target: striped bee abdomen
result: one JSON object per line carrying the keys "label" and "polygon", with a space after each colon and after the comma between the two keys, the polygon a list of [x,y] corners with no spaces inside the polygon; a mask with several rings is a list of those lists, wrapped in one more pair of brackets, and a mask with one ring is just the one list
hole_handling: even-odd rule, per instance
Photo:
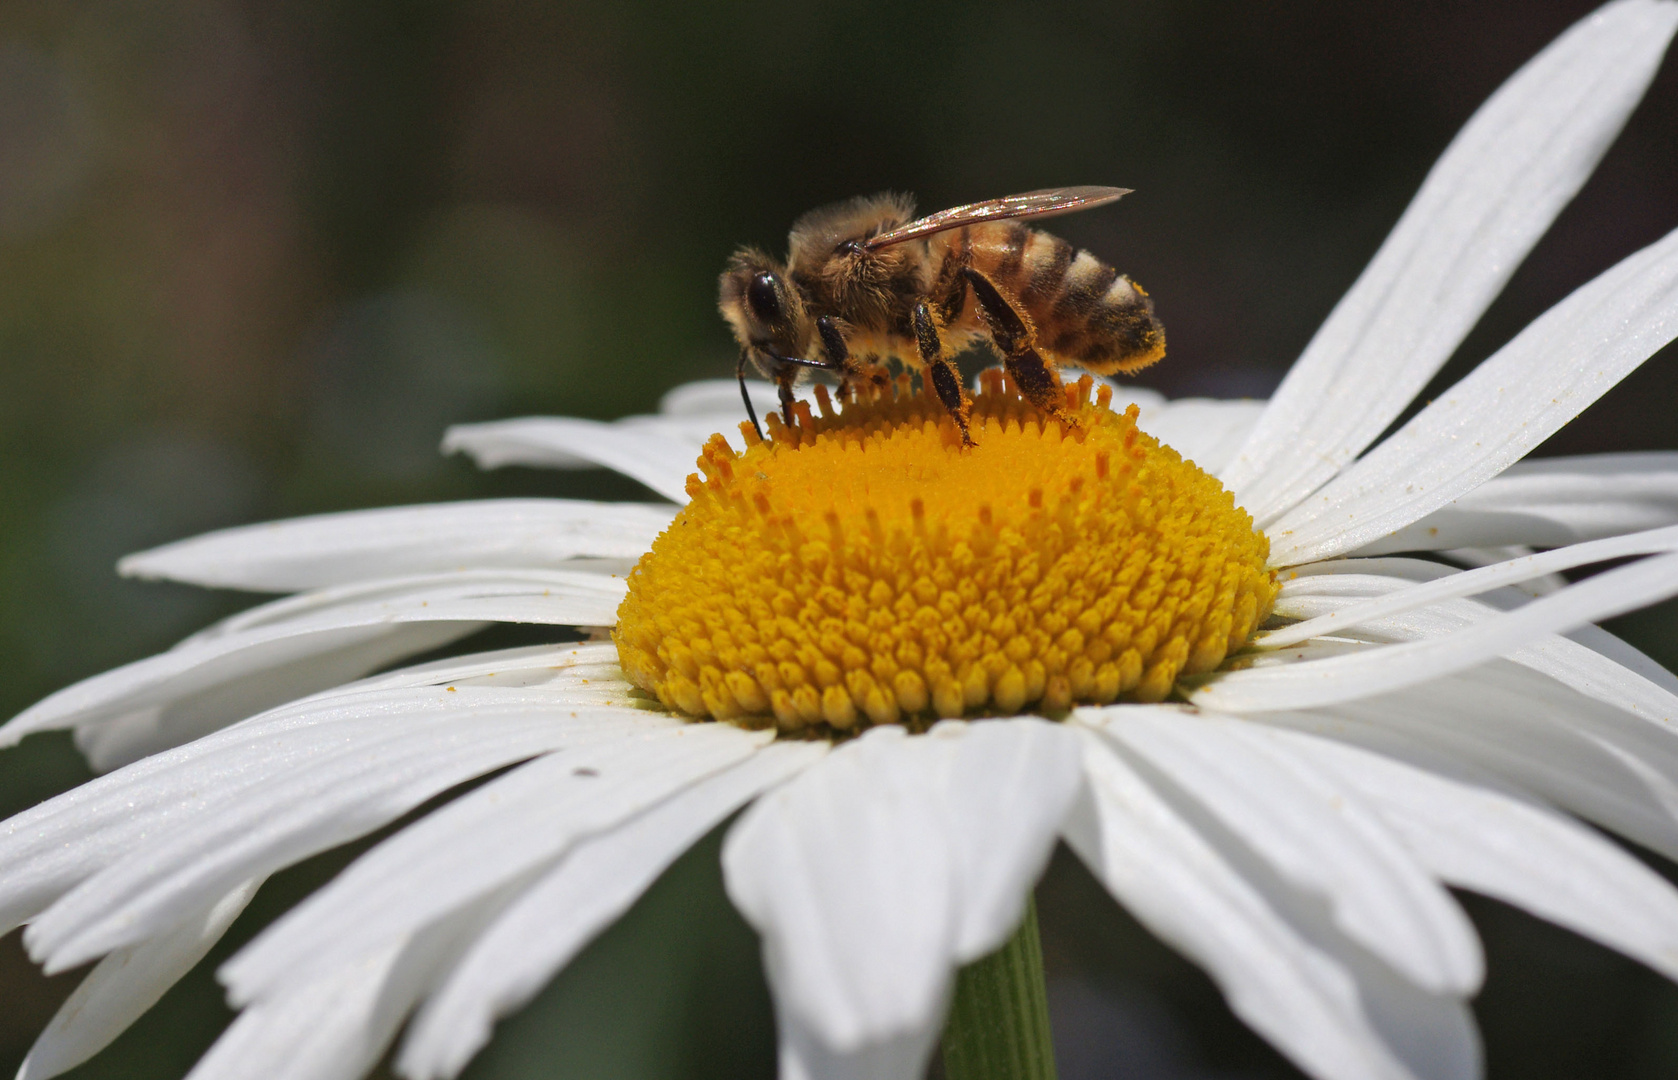
{"label": "striped bee abdomen", "polygon": [[1014,299],[1034,323],[1037,348],[1051,364],[1071,364],[1101,374],[1136,371],[1161,359],[1165,350],[1164,333],[1145,291],[1085,250],[1077,251],[1065,240],[1014,221],[987,223],[953,231],[949,241],[951,254],[963,253],[971,266],[988,277],[1006,295]]}

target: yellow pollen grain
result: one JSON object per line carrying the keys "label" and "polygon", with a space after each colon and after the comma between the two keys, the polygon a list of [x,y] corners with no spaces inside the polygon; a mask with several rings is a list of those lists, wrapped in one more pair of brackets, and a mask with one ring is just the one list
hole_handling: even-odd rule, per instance
{"label": "yellow pollen grain", "polygon": [[771,414],[766,441],[743,423],[747,450],[737,455],[719,434],[709,441],[687,486],[691,501],[632,572],[613,636],[627,677],[670,708],[695,716],[828,736],[892,722],[920,727],[940,717],[1062,710],[1074,704],[1161,700],[1181,675],[1210,671],[1242,645],[1271,607],[1277,588],[1264,536],[1215,479],[1136,428],[1137,409],[1114,413],[1105,386],[1092,403],[1088,377],[1068,388],[1062,419],[1039,412],[997,371],[984,376],[969,421],[977,446],[965,449],[942,404],[910,389],[908,379],[850,396],[839,410],[820,386],[815,414],[801,402],[790,427]]}

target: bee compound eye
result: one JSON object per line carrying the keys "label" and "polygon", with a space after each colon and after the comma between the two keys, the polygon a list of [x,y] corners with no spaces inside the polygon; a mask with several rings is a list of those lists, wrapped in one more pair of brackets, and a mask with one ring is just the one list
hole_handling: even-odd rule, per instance
{"label": "bee compound eye", "polygon": [[754,275],[748,285],[746,292],[748,303],[759,320],[763,322],[779,321],[782,317],[782,309],[775,274],[765,271]]}

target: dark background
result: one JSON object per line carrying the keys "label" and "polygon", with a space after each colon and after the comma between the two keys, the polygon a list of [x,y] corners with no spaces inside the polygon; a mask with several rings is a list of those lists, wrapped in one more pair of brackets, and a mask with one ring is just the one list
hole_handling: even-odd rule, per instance
{"label": "dark background", "polygon": [[[1376,247],[1454,131],[1505,76],[1592,6],[1587,3],[954,3],[576,3],[329,0],[284,2],[7,0],[0,8],[0,657],[0,715],[80,677],[157,650],[250,598],[118,581],[110,568],[119,554],[217,526],[348,507],[520,493],[645,498],[636,484],[601,474],[481,473],[434,453],[444,424],[540,411],[606,417],[647,410],[675,383],[730,373],[733,350],[714,308],[714,274],[738,242],[778,248],[793,216],[822,202],[887,188],[917,192],[923,210],[1047,185],[1097,183],[1137,189],[1115,208],[1059,220],[1054,229],[1127,270],[1156,297],[1172,353],[1145,381],[1172,394],[1265,395]],[[752,939],[720,894],[714,843],[689,857],[501,1036],[470,1074],[479,1077],[769,1075],[772,1032]],[[1131,923],[1070,860],[1059,859],[1040,893],[1064,1078],[1291,1076],[1281,1060],[1227,1015],[1209,982]],[[1491,978],[1479,1005],[1493,1077],[1655,1077],[1678,1071],[1678,990],[1628,961],[1489,902],[1469,901],[1489,947]],[[1446,372],[1453,379],[1572,288],[1678,224],[1678,62],[1669,61],[1627,131]],[[139,1027],[77,1076],[179,1077],[227,1018],[205,964]],[[1678,447],[1678,356],[1668,349],[1557,437],[1545,453]],[[13,936],[0,943],[0,1072],[12,1068],[70,983],[35,976]],[[41,737],[0,758],[0,811],[17,809],[86,776],[64,738]],[[212,962],[352,854],[340,851],[273,881]],[[1615,626],[1671,666],[1678,658],[1670,606]]]}

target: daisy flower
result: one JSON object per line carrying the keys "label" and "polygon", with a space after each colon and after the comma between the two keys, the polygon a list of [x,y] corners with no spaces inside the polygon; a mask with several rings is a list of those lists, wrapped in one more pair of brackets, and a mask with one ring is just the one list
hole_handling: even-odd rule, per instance
{"label": "daisy flower", "polygon": [[[907,381],[835,402],[819,389],[763,440],[741,429],[731,382],[681,387],[654,414],[613,423],[531,418],[455,429],[446,443],[483,463],[613,467],[668,499],[656,504],[507,500],[373,510],[228,530],[129,557],[126,574],[289,595],[214,625],[164,653],[65,688],[9,722],[0,739],[67,727],[103,776],[8,820],[0,831],[0,915],[50,972],[96,963],[33,1048],[19,1076],[40,1080],[88,1059],[194,966],[274,871],[376,830],[469,781],[483,782],[393,833],[273,925],[219,970],[238,1015],[191,1077],[356,1078],[394,1047],[396,1072],[413,1080],[455,1077],[489,1036],[695,841],[737,813],[722,854],[729,896],[761,935],[786,1078],[918,1077],[952,1008],[958,1024],[1012,985],[954,991],[962,965],[1031,962],[1029,891],[1061,839],[1141,922],[1210,972],[1239,1016],[1316,1078],[1476,1077],[1482,1063],[1468,1002],[1484,976],[1478,939],[1448,886],[1518,905],[1678,978],[1678,891],[1586,822],[1678,859],[1678,679],[1591,623],[1678,593],[1678,454],[1522,459],[1678,333],[1678,232],[1587,282],[1384,440],[1380,438],[1452,353],[1604,152],[1655,74],[1678,19],[1666,0],[1618,0],[1577,25],[1513,76],[1456,137],[1368,268],[1267,403],[1167,400],[1084,381],[1067,388],[1065,424],[1029,409],[996,372],[980,379],[972,451]],[[468,655],[384,670],[498,621],[593,628],[594,641]],[[1621,564],[1573,585],[1557,574],[1608,559]],[[1457,552],[1467,571],[1413,553]]]}

